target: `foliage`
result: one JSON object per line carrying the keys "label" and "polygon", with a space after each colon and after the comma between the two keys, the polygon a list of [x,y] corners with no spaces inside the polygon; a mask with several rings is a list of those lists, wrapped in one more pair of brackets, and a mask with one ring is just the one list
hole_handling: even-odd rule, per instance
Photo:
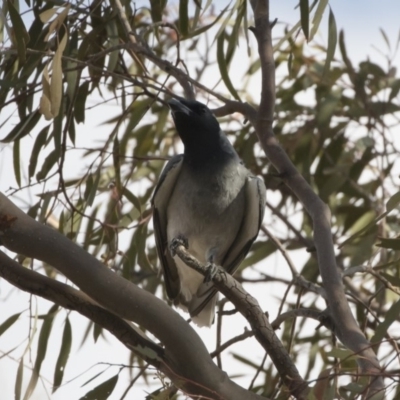
{"label": "foliage", "polygon": [[[199,98],[216,107],[230,98],[257,104],[260,66],[253,38],[246,28],[252,24],[247,2],[238,0],[223,8],[207,2],[180,0],[179,5],[160,1],[145,2],[136,9],[134,3],[124,2],[126,16],[134,32],[128,34],[115,2],[68,3],[33,1],[26,6],[15,1],[3,2],[2,19],[7,35],[0,65],[1,142],[13,147],[13,169],[17,186],[7,192],[12,197],[34,193],[39,199],[29,204],[28,213],[37,220],[53,226],[124,277],[152,293],[166,298],[162,285],[152,231],[150,199],[165,160],[181,150],[164,100],[173,94],[184,95],[178,79],[167,68],[179,67],[191,77]],[[275,133],[291,160],[331,210],[337,262],[342,273],[347,295],[360,326],[373,343],[388,376],[386,383],[396,394],[397,346],[392,337],[399,322],[399,220],[398,163],[398,149],[391,133],[398,127],[400,79],[389,61],[386,69],[369,59],[354,66],[347,52],[344,32],[338,36],[338,58],[333,58],[336,42],[336,24],[330,10],[328,46],[307,44],[296,29],[274,38],[277,76]],[[321,284],[312,238],[312,225],[302,206],[261,151],[253,128],[238,113],[220,118],[224,129],[247,167],[264,178],[268,189],[265,225],[293,258],[296,270],[316,288]],[[362,394],[366,381],[356,375],[355,356],[336,343],[325,328],[313,331],[314,323],[304,317],[284,321],[280,336],[303,374],[324,398],[332,398],[338,390],[343,398],[353,399]],[[285,310],[308,308],[324,311],[320,296],[286,273],[273,276],[269,268],[273,256],[283,250],[264,231],[236,275],[239,281],[262,284],[266,294],[274,284],[281,288],[279,311],[267,309],[272,319]],[[74,328],[66,314],[54,307],[42,319],[36,358],[27,394],[34,391],[55,317],[65,319],[62,343],[54,374],[54,391],[63,381],[64,366],[67,370]],[[259,364],[255,356],[235,354],[235,358],[248,367],[259,377],[252,386],[253,391],[274,398],[285,393],[279,386],[279,377],[272,363]],[[327,3],[321,0],[308,7],[308,2],[300,1],[299,24],[306,38],[313,38]],[[117,374],[87,393],[87,398],[101,398],[121,384]],[[32,265],[52,278],[61,279],[57,271],[36,261]],[[0,335],[24,315],[18,314],[5,319],[0,326]],[[89,321],[85,341],[93,331],[95,341],[102,333],[101,327]],[[132,353],[128,363],[142,367],[144,362]],[[20,399],[22,375],[17,377],[16,392]],[[230,316],[225,315],[217,320],[217,330]],[[301,353],[307,348],[308,362],[301,361]],[[147,383],[151,371],[140,372]],[[141,49],[128,45],[133,37]],[[152,398],[164,398],[159,390]],[[304,261],[296,261],[300,250]],[[21,260],[27,267],[32,260]]]}

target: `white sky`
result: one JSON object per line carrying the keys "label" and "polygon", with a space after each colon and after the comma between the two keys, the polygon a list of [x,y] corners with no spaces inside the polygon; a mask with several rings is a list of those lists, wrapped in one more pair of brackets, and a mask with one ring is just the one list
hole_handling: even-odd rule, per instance
{"label": "white sky", "polygon": [[[339,30],[344,28],[348,53],[354,64],[365,59],[367,54],[373,61],[385,67],[387,62],[377,49],[387,55],[387,48],[378,28],[383,28],[391,41],[393,49],[400,31],[400,0],[350,0],[330,0]],[[105,376],[111,377],[118,372],[118,367],[112,367],[96,380],[82,388],[81,385],[106,367],[94,364],[99,362],[112,363],[127,363],[126,348],[110,335],[106,336],[106,341],[100,339],[96,345],[89,339],[86,345],[80,348],[82,333],[73,337],[73,347],[65,375],[64,382],[79,375],[89,367],[94,365],[93,369],[49,397],[55,400],[64,400],[77,399],[103,380]],[[10,288],[5,282],[0,281],[0,324],[10,315],[25,310],[28,306],[29,296]],[[7,357],[1,358],[0,352],[0,376],[1,400],[14,399],[14,380],[18,363]],[[53,328],[57,334],[52,334],[48,349],[49,355],[45,360],[42,369],[43,375],[52,383],[55,360],[60,346],[63,323],[63,318],[57,318]],[[28,327],[27,313],[24,317],[0,338],[0,351],[5,352],[11,349],[19,343],[28,337]],[[4,194],[10,186],[15,187],[11,158],[11,147],[0,144],[0,189]],[[271,16],[282,22],[292,24],[298,21],[298,10],[294,10],[297,1],[272,0],[271,5]],[[85,126],[79,126],[81,132],[96,132],[97,137],[109,131],[109,127],[99,126],[99,122],[105,120],[102,107],[89,112]],[[251,339],[246,341],[244,346],[237,346],[229,350],[252,358],[256,362],[261,361],[264,353],[256,341]],[[258,298],[263,308],[273,313],[271,306],[273,299],[273,294],[258,293],[257,287],[252,287],[252,294]],[[215,324],[211,329],[203,328],[199,332],[209,349],[213,350],[215,346]],[[271,262],[269,273],[273,274],[288,269],[278,254]],[[128,399],[143,399],[146,394],[146,387],[138,385],[129,392]],[[232,325],[226,325],[224,335],[227,339],[232,336],[228,326],[245,326],[243,319],[239,316],[232,316]],[[72,327],[80,325],[84,331],[87,321],[74,312],[71,316]],[[251,373],[254,371],[232,361],[229,366],[230,371],[235,370],[241,374]],[[118,385],[110,400],[119,399],[125,387],[125,385]],[[326,17],[318,41],[325,42],[327,37]],[[48,398],[39,383],[35,398],[40,399]],[[40,301],[38,306],[41,313],[46,312],[50,306],[47,302]],[[245,386],[249,385],[249,377],[236,380]],[[28,161],[31,145],[23,149]],[[398,54],[394,61],[395,66],[400,67],[400,57]],[[214,5],[224,7],[225,1],[215,1]],[[12,301],[6,302],[10,289],[13,293]],[[31,373],[25,368],[25,378],[28,382]],[[26,202],[31,205],[35,199],[27,198]],[[160,386],[157,380],[155,388]],[[336,57],[340,56],[337,50]],[[78,130],[77,137],[81,135]],[[235,334],[241,333],[240,329]],[[29,356],[24,360],[29,361]],[[35,358],[33,353],[31,360]]]}

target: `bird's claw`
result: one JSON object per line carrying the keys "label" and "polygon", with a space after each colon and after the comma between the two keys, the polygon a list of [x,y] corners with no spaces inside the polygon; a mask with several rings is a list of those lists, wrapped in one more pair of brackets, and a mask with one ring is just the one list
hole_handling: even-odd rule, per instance
{"label": "bird's claw", "polygon": [[180,235],[180,236],[177,237],[172,239],[169,246],[170,252],[173,258],[176,254],[176,251],[177,247],[181,245],[185,247],[185,249],[188,249],[189,245],[188,243],[188,239],[185,237]]}
{"label": "bird's claw", "polygon": [[219,270],[219,267],[215,264],[211,262],[209,263],[208,263],[206,267],[207,269],[204,280],[205,283],[211,282]]}

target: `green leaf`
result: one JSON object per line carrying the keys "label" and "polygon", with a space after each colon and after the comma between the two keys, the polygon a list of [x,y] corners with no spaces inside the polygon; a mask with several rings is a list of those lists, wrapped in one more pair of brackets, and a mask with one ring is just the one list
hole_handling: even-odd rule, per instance
{"label": "green leaf", "polygon": [[125,187],[124,186],[122,194],[139,210],[140,214],[142,214],[141,205],[140,201],[137,196],[136,196],[129,190]]}
{"label": "green leaf", "polygon": [[330,65],[332,60],[333,60],[336,48],[337,42],[337,28],[335,18],[331,8],[330,9],[329,13],[328,34],[328,45],[326,59],[325,63],[324,68],[323,76],[327,76],[326,75],[330,69]]}
{"label": "green leaf", "polygon": [[50,127],[50,125],[48,125],[41,130],[37,136],[35,142],[33,146],[29,163],[28,172],[29,179],[34,175],[36,168],[39,154],[41,149],[45,144],[47,139],[47,135]]}
{"label": "green leaf", "polygon": [[85,189],[84,198],[89,206],[92,206],[97,193],[101,175],[99,170],[96,174],[96,176],[95,180],[93,180],[93,176],[92,174],[88,176]]}
{"label": "green leaf", "polygon": [[65,323],[61,345],[60,350],[56,364],[54,373],[53,386],[53,394],[57,389],[61,385],[65,369],[67,363],[71,348],[72,340],[72,334],[71,325],[69,319],[67,318]]}
{"label": "green leaf", "polygon": [[389,101],[390,101],[397,96],[400,90],[400,79],[397,79],[393,81],[390,86],[391,86],[391,92],[389,96]]}
{"label": "green leaf", "polygon": [[380,247],[387,248],[394,250],[400,250],[400,238],[379,238],[379,242],[376,243],[376,246]]}
{"label": "green leaf", "polygon": [[357,233],[362,231],[368,227],[372,227],[375,223],[375,211],[371,210],[369,210],[369,211],[365,213],[353,224],[351,228],[351,232]]}
{"label": "green leaf", "polygon": [[370,115],[370,111],[374,117],[378,117],[389,114],[393,114],[396,112],[400,111],[400,106],[394,103],[383,101],[374,101],[376,102],[371,102],[369,106],[369,110],[363,110],[364,112],[363,116],[364,115]]}
{"label": "green leaf", "polygon": [[390,42],[387,35],[383,29],[381,28],[379,29],[384,40],[389,50],[391,49]]}
{"label": "green leaf", "polygon": [[385,316],[384,321],[379,324],[375,330],[375,334],[374,335],[371,339],[371,343],[377,343],[381,341],[385,336],[386,335],[389,328],[397,319],[400,313],[400,300],[396,302],[395,302],[385,314]]}
{"label": "green leaf", "polygon": [[242,26],[242,21],[246,14],[246,1],[238,0],[239,6],[237,9],[237,12],[234,21],[235,21],[230,32],[229,37],[225,31],[225,33],[228,43],[226,54],[226,65],[230,65],[236,49],[238,47],[239,37]]}
{"label": "green leaf", "polygon": [[104,382],[99,385],[92,390],[85,394],[80,400],[107,400],[117,384],[119,375],[117,373],[116,375]]}
{"label": "green leaf", "polygon": [[57,162],[59,153],[58,150],[53,150],[46,158],[43,164],[41,169],[36,175],[36,179],[39,181],[43,179],[47,176],[51,169],[56,163]]}
{"label": "green leaf", "polygon": [[30,381],[23,400],[28,400],[32,394],[37,384],[40,375],[40,371],[42,363],[45,358],[50,335],[54,318],[58,309],[58,305],[53,305],[45,316],[43,324],[40,333],[38,341],[38,346],[36,358]]}
{"label": "green leaf", "polygon": [[74,114],[75,121],[78,123],[84,123],[85,121],[85,113],[86,99],[89,92],[89,81],[86,81],[79,87],[76,99],[75,101]]}
{"label": "green leaf", "polygon": [[319,0],[318,3],[317,9],[316,9],[312,23],[312,28],[311,28],[309,40],[311,41],[316,33],[318,29],[324,13],[326,7],[329,2],[329,0]]}
{"label": "green leaf", "polygon": [[[356,223],[358,224],[352,227],[353,231],[357,230],[355,229],[360,229],[357,231],[351,236],[342,243],[339,245],[339,249],[343,247],[343,246],[362,234],[365,234],[370,229],[375,226],[382,219],[386,217],[389,213],[390,212],[386,211],[378,216],[374,220],[363,227],[359,226],[362,224]],[[399,240],[397,239],[386,239],[384,240]],[[373,214],[373,211],[368,212]],[[384,239],[380,239],[382,242]],[[379,246],[379,243],[375,245]],[[383,247],[387,247],[385,246],[380,246]]]}
{"label": "green leaf", "polygon": [[18,366],[17,373],[14,390],[15,396],[15,400],[19,400],[21,399],[22,391],[23,374],[24,366],[23,357],[22,356]]}
{"label": "green leaf", "polygon": [[13,146],[13,163],[15,178],[17,183],[20,188],[21,186],[21,177],[20,158],[20,140],[15,140]]}
{"label": "green leaf", "polygon": [[146,252],[147,236],[148,231],[147,230],[148,224],[141,224],[137,229],[134,235],[136,249],[137,251],[137,262],[140,267],[144,270],[148,270],[152,271],[153,267],[150,263]]}
{"label": "green leaf", "polygon": [[301,26],[304,34],[308,42],[309,38],[309,1],[307,0],[300,0],[300,8]]}
{"label": "green leaf", "polygon": [[[81,387],[83,387],[87,385],[98,377],[103,374],[106,370],[103,370],[96,374],[92,377],[90,378],[81,385]],[[93,325],[93,321],[92,323],[91,321],[88,327],[89,329],[86,330],[85,334],[87,334],[89,330],[90,332],[91,325]]]}
{"label": "green leaf", "polygon": [[4,143],[8,143],[14,141],[23,137],[31,133],[31,131],[40,119],[41,115],[38,110],[34,112],[29,114],[16,125],[9,133],[4,139],[0,140],[0,142]]}
{"label": "green leaf", "polygon": [[386,208],[387,212],[389,212],[396,208],[400,203],[400,191],[390,197],[386,204]]}
{"label": "green leaf", "polygon": [[224,51],[225,33],[222,33],[217,40],[217,59],[221,77],[227,88],[234,98],[240,101],[240,98],[229,77],[228,68]]}
{"label": "green leaf", "polygon": [[162,20],[162,17],[163,11],[167,3],[167,0],[150,0],[150,6],[151,14],[153,22],[158,22]]}
{"label": "green leaf", "polygon": [[232,7],[230,3],[229,2],[227,8],[226,8],[221,12],[221,16],[224,13],[226,9],[230,9],[230,10],[225,19],[221,23],[213,41],[212,44],[220,37],[220,35],[224,33],[225,29],[227,26],[232,20],[233,13],[234,13],[237,8],[240,4],[240,0],[237,0],[233,6]]}
{"label": "green leaf", "polygon": [[0,326],[0,336],[17,321],[21,313],[18,313],[11,316],[3,322]]}
{"label": "green leaf", "polygon": [[93,330],[93,334],[94,342],[96,343],[98,339],[102,332],[102,328],[99,324],[95,323],[94,322]]}
{"label": "green leaf", "polygon": [[260,261],[263,260],[272,254],[277,250],[276,246],[269,240],[265,241],[259,241],[254,243],[248,256],[243,261],[240,265],[239,269],[240,271],[244,269],[249,266],[254,265]]}
{"label": "green leaf", "polygon": [[221,18],[229,7],[229,3],[216,18],[209,24],[197,29],[198,30],[193,31],[187,35],[186,39],[195,37],[207,31],[217,23]]}
{"label": "green leaf", "polygon": [[26,45],[29,41],[29,35],[27,31],[20,15],[16,8],[11,0],[8,0],[9,13],[12,25],[14,29],[12,37],[16,42],[17,50],[19,59],[22,65],[26,60]]}
{"label": "green leaf", "polygon": [[337,347],[333,348],[330,351],[326,352],[326,356],[331,357],[337,358],[343,361],[351,358],[355,358],[356,356],[356,354],[350,350],[341,348],[335,348]]}
{"label": "green leaf", "polygon": [[179,30],[181,35],[185,37],[188,33],[189,22],[188,13],[188,0],[180,0],[179,3]]}
{"label": "green leaf", "polygon": [[[115,19],[111,19],[106,26],[107,31],[107,35],[109,39],[109,47],[112,48],[118,45],[119,43],[118,29],[117,24]],[[110,53],[109,54],[109,58],[107,66],[107,70],[111,72],[113,72],[115,69],[117,65],[119,58],[119,50],[115,50]],[[157,1],[158,4],[161,1]]]}
{"label": "green leaf", "polygon": [[343,30],[341,30],[339,34],[339,48],[342,55],[343,60],[345,64],[349,70],[352,75],[350,75],[350,77],[354,74],[355,74],[354,68],[348,56],[347,51],[345,44],[345,35]]}

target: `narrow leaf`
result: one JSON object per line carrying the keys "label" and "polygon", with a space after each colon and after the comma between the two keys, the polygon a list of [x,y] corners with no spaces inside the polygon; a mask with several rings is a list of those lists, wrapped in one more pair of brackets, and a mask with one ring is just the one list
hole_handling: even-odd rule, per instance
{"label": "narrow leaf", "polygon": [[116,375],[104,382],[99,385],[92,390],[85,394],[80,400],[107,400],[117,384],[119,375],[117,373]]}
{"label": "narrow leaf", "polygon": [[102,332],[102,328],[99,324],[95,323],[94,322],[93,331],[93,338],[95,343],[96,343],[98,339]]}
{"label": "narrow leaf", "polygon": [[391,49],[390,42],[387,35],[383,29],[381,28],[380,27],[380,31],[385,42],[388,47],[389,51]]}
{"label": "narrow leaf", "polygon": [[72,334],[71,325],[69,319],[67,318],[65,323],[60,350],[56,364],[54,373],[53,388],[53,394],[57,389],[61,385],[65,369],[67,363],[71,348],[72,340]]}
{"label": "narrow leaf", "polygon": [[227,10],[229,6],[229,3],[216,18],[209,24],[199,28],[189,34],[188,34],[187,38],[191,38],[199,35],[207,31],[213,26],[217,23]]}
{"label": "narrow leaf", "polygon": [[86,186],[89,187],[86,192],[86,189],[85,191],[85,198],[89,206],[92,206],[97,193],[98,188],[101,176],[100,172],[99,170],[96,174],[96,178],[93,182],[93,176],[91,175],[88,177],[91,178],[91,185]]}
{"label": "narrow leaf", "polygon": [[[81,387],[83,387],[87,385],[98,377],[103,374],[106,370],[104,370],[96,374],[88,380],[81,385]],[[89,326],[89,330],[86,330],[86,332],[87,334],[90,329],[90,328],[93,323],[91,322]]]}
{"label": "narrow leaf", "polygon": [[0,336],[17,321],[21,313],[18,313],[11,316],[3,322],[0,326]]}
{"label": "narrow leaf", "polygon": [[29,41],[29,35],[27,31],[20,15],[18,11],[11,0],[8,0],[8,5],[9,13],[11,21],[13,28],[13,34],[12,36],[13,42],[15,41],[20,62],[23,63],[26,61],[26,45]]}
{"label": "narrow leaf", "polygon": [[57,33],[62,25],[63,25],[64,21],[68,14],[70,7],[69,3],[65,8],[50,24],[48,30],[48,32],[44,40],[46,42],[48,41],[53,32],[57,31]]}
{"label": "narrow leaf", "polygon": [[397,319],[400,313],[400,300],[399,300],[391,306],[389,310],[385,313],[385,317],[384,321],[379,324],[375,330],[375,333],[371,340],[372,343],[377,343],[381,341],[385,336],[386,335],[389,328]]}
{"label": "narrow leaf", "polygon": [[230,79],[227,66],[226,59],[224,52],[224,47],[225,35],[224,33],[219,36],[217,40],[217,59],[221,77],[227,88],[234,98],[240,101],[240,98]]}
{"label": "narrow leaf", "polygon": [[387,212],[389,212],[396,208],[400,203],[400,191],[390,197],[386,204],[386,208]]}
{"label": "narrow leaf", "polygon": [[24,397],[24,400],[28,400],[32,394],[37,384],[40,373],[42,363],[45,358],[47,350],[47,347],[51,331],[54,318],[59,305],[53,305],[49,310],[45,317],[40,333],[38,341],[38,345],[37,354],[34,366],[29,384]]}
{"label": "narrow leaf", "polygon": [[167,0],[150,0],[150,6],[151,14],[153,22],[158,22],[162,20],[162,14],[167,2]]}
{"label": "narrow leaf", "polygon": [[379,238],[379,242],[376,243],[376,246],[390,249],[395,250],[400,250],[400,238]]}
{"label": "narrow leaf", "polygon": [[308,42],[309,36],[309,1],[307,0],[300,0],[300,8],[301,26],[304,34]]}
{"label": "narrow leaf", "polygon": [[16,379],[15,384],[14,390],[15,396],[15,400],[19,400],[21,399],[22,391],[23,371],[24,367],[23,362],[23,357],[21,357],[17,371]]}
{"label": "narrow leaf", "polygon": [[318,30],[323,15],[326,7],[329,1],[330,0],[319,0],[318,3],[317,9],[316,9],[312,23],[312,27],[310,32],[310,36],[309,40],[311,41],[315,35]]}
{"label": "narrow leaf", "polygon": [[179,26],[180,34],[183,36],[187,36],[188,32],[189,23],[188,12],[188,0],[180,0],[179,3]]}
{"label": "narrow leaf", "polygon": [[89,92],[89,81],[86,81],[79,87],[77,97],[75,101],[74,114],[75,121],[78,123],[82,123],[85,122],[85,109],[87,96]]}
{"label": "narrow leaf", "polygon": [[53,73],[50,85],[51,105],[51,112],[54,118],[59,114],[62,97],[62,55],[66,45],[67,41],[67,34],[65,33],[61,42],[54,56],[52,67]]}
{"label": "narrow leaf", "polygon": [[394,82],[390,85],[391,87],[391,92],[389,96],[389,101],[390,101],[398,95],[400,90],[400,79],[397,79],[393,81]]}
{"label": "narrow leaf", "polygon": [[142,214],[141,205],[140,201],[137,196],[136,196],[129,190],[125,187],[124,186],[122,194],[128,199],[129,203],[130,202],[137,208],[140,213],[141,214]]}
{"label": "narrow leaf", "polygon": [[15,178],[17,183],[20,188],[21,186],[21,177],[20,158],[20,140],[15,140],[13,146],[13,163]]}
{"label": "narrow leaf", "polygon": [[59,152],[57,150],[53,150],[46,158],[42,166],[40,171],[36,174],[36,179],[39,181],[45,178],[51,169],[55,164],[57,161],[59,156]]}
{"label": "narrow leaf", "polygon": [[0,140],[0,142],[7,143],[12,142],[25,136],[28,135],[40,119],[40,113],[37,111],[29,114],[16,125],[11,131],[4,139]]}
{"label": "narrow leaf", "polygon": [[57,12],[58,10],[58,8],[50,8],[52,9],[48,9],[39,14],[39,17],[43,24],[47,23]]}
{"label": "narrow leaf", "polygon": [[36,169],[38,158],[41,148],[45,145],[50,125],[48,125],[41,130],[37,136],[35,142],[33,146],[29,163],[28,172],[29,180],[34,174]]}
{"label": "narrow leaf", "polygon": [[46,120],[51,120],[53,117],[51,110],[51,102],[50,83],[50,79],[48,70],[49,64],[48,62],[44,67],[43,69],[42,78],[42,86],[43,90],[41,98],[40,97],[39,112],[44,116]]}
{"label": "narrow leaf", "polygon": [[331,61],[332,61],[335,53],[337,42],[337,28],[335,18],[331,8],[330,9],[329,13],[328,34],[328,43],[327,54],[324,69],[323,75],[325,76],[329,70],[330,68]]}

